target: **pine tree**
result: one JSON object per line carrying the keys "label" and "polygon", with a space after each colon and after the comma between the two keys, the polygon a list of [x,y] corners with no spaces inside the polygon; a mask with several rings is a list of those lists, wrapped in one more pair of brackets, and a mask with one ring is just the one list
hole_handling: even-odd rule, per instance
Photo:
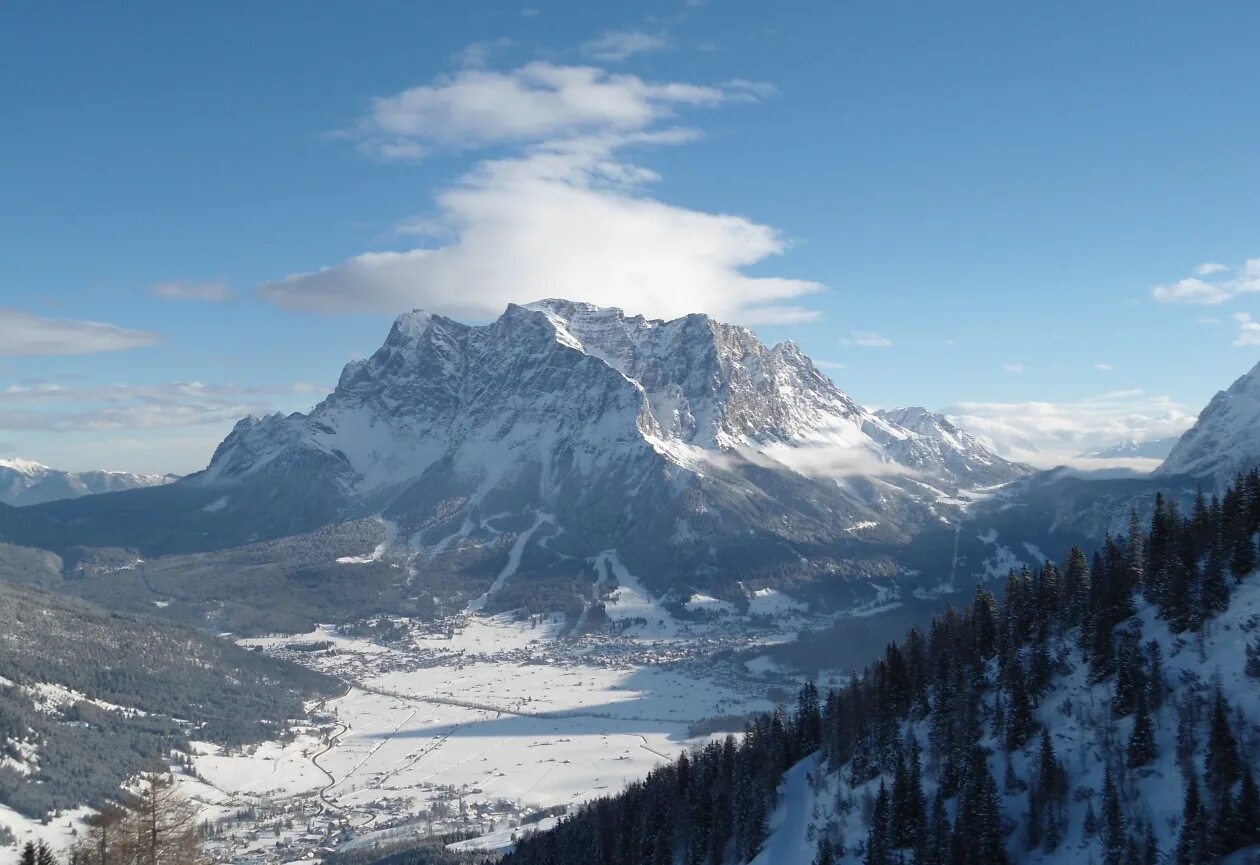
{"label": "pine tree", "polygon": [[1152,762],[1156,756],[1156,747],[1152,722],[1145,695],[1139,697],[1133,728],[1128,745],[1128,753],[1129,765],[1134,768],[1145,766]]}
{"label": "pine tree", "polygon": [[1029,785],[1027,799],[1027,807],[1025,821],[1027,842],[1029,850],[1038,848],[1042,842],[1042,825],[1044,812],[1036,785]]}
{"label": "pine tree", "polygon": [[1097,819],[1092,799],[1087,802],[1086,811],[1083,820],[1083,830],[1085,837],[1090,838],[1096,835],[1098,830]]}
{"label": "pine tree", "polygon": [[1260,636],[1249,641],[1246,648],[1245,663],[1244,671],[1247,676],[1251,678],[1260,678]]}
{"label": "pine tree", "polygon": [[37,865],[37,849],[34,842],[28,841],[24,846],[19,861],[20,865]]}
{"label": "pine tree", "polygon": [[1104,865],[1123,865],[1128,845],[1124,816],[1120,805],[1119,798],[1112,776],[1110,767],[1106,767],[1104,778],[1104,804],[1103,825]]}
{"label": "pine tree", "polygon": [[1202,572],[1199,593],[1199,614],[1201,620],[1207,620],[1223,612],[1228,608],[1230,597],[1230,590],[1226,580],[1224,556],[1219,543],[1213,543],[1205,566]]}
{"label": "pine tree", "polygon": [[1147,654],[1146,697],[1149,710],[1158,711],[1163,705],[1167,687],[1162,654],[1162,649],[1158,641],[1152,640],[1147,644]]}
{"label": "pine tree", "polygon": [[908,765],[906,813],[905,818],[911,830],[911,844],[917,856],[921,856],[926,843],[927,807],[922,785],[922,771],[921,750],[917,740],[911,736]]}
{"label": "pine tree", "polygon": [[818,690],[815,684],[807,681],[799,693],[796,720],[796,728],[798,733],[800,754],[806,754],[816,749],[821,741],[821,715]]}
{"label": "pine tree", "polygon": [[924,852],[918,865],[949,865],[951,829],[945,806],[945,800],[939,787],[933,800],[930,820]]}
{"label": "pine tree", "polygon": [[1239,531],[1234,541],[1230,563],[1230,569],[1236,580],[1240,582],[1248,575],[1257,569],[1257,554],[1251,531],[1244,530]]}
{"label": "pine tree", "polygon": [[57,865],[56,858],[52,850],[46,843],[41,841],[37,846],[36,851],[36,865]]}
{"label": "pine tree", "polygon": [[1036,783],[1032,787],[1037,791],[1036,801],[1043,814],[1043,843],[1047,851],[1053,851],[1061,841],[1060,812],[1067,793],[1066,773],[1056,757],[1048,729],[1043,727]]}
{"label": "pine tree", "polygon": [[865,865],[891,865],[892,861],[889,842],[890,797],[886,786],[881,782],[873,812],[868,837]]}
{"label": "pine tree", "polygon": [[1089,584],[1089,570],[1087,557],[1080,547],[1073,547],[1069,553],[1064,576],[1064,594],[1062,610],[1064,624],[1070,627],[1080,622],[1084,614]]}
{"label": "pine tree", "polygon": [[1010,709],[1007,717],[1005,743],[1008,751],[1013,751],[1022,747],[1029,741],[1036,731],[1036,722],[1021,666],[1016,659],[1013,664],[1010,694]]}
{"label": "pine tree", "polygon": [[985,753],[980,747],[974,747],[968,781],[962,795],[954,836],[962,836],[966,861],[955,865],[1007,865],[1009,859],[1003,843],[1000,810],[1000,798],[997,787],[989,770]]}
{"label": "pine tree", "polygon": [[1152,826],[1148,824],[1145,831],[1142,856],[1140,861],[1140,865],[1158,865],[1160,858],[1160,852],[1157,837]]}
{"label": "pine tree", "polygon": [[1240,777],[1240,762],[1237,742],[1231,727],[1229,707],[1219,685],[1215,690],[1212,712],[1209,724],[1208,748],[1205,760],[1206,782],[1218,802],[1228,795],[1233,785]]}
{"label": "pine tree", "polygon": [[814,860],[814,865],[835,865],[835,857],[832,845],[828,837],[824,836],[818,843],[818,847],[817,854]]}
{"label": "pine tree", "polygon": [[1250,764],[1244,763],[1238,797],[1233,808],[1234,823],[1233,844],[1234,849],[1260,842],[1260,797]]}
{"label": "pine tree", "polygon": [[1202,865],[1207,846],[1207,833],[1206,818],[1201,804],[1197,780],[1192,775],[1188,781],[1184,800],[1182,820],[1176,848],[1176,865]]}

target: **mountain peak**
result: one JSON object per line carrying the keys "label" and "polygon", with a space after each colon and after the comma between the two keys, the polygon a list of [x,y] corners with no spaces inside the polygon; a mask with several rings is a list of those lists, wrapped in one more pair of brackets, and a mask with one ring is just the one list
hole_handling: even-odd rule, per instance
{"label": "mountain peak", "polygon": [[49,467],[40,463],[16,457],[8,459],[0,459],[0,468],[7,468],[25,474],[37,474],[49,470]]}
{"label": "mountain peak", "polygon": [[395,320],[386,341],[386,345],[395,345],[413,343],[423,335],[428,328],[433,318],[431,314],[421,309],[415,309],[409,312],[399,315]]}
{"label": "mountain peak", "polygon": [[1200,414],[1194,426],[1182,436],[1155,473],[1162,475],[1182,474],[1211,479],[1220,487],[1224,487],[1240,472],[1248,471],[1260,463],[1260,364],[1257,364],[1225,390],[1217,393]]}
{"label": "mountain peak", "polygon": [[348,364],[335,390],[307,415],[274,416],[238,424],[217,451],[201,482],[244,484],[258,494],[230,495],[222,513],[269,495],[296,502],[316,515],[383,513],[417,544],[446,550],[442,538],[492,541],[499,516],[547,526],[525,557],[532,567],[555,567],[612,549],[643,558],[637,566],[663,575],[710,574],[739,562],[726,558],[764,534],[788,567],[804,567],[795,546],[841,550],[853,541],[852,525],[875,526],[883,539],[902,537],[923,520],[940,521],[934,508],[959,489],[994,485],[1022,472],[942,420],[913,431],[866,410],[834,386],[793,342],[766,347],[751,330],[697,314],[662,322],[587,303],[552,298],[507,308],[493,323],[472,326],[418,311],[397,319],[384,346],[367,359]]}

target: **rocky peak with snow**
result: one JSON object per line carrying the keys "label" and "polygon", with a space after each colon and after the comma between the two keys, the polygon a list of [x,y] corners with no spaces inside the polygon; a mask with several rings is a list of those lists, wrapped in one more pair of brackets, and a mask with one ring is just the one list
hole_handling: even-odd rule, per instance
{"label": "rocky peak with snow", "polygon": [[124,472],[96,470],[77,472],[59,470],[30,460],[12,458],[0,460],[0,503],[16,506],[28,506],[56,500],[75,498],[92,494],[125,490],[166,484],[176,479],[173,475],[139,474]]}
{"label": "rocky peak with snow", "polygon": [[832,384],[792,342],[767,347],[747,328],[721,323],[702,313],[664,322],[583,303],[552,299],[510,308],[489,325],[472,326],[417,310],[397,318],[383,346],[369,358],[347,364],[334,391],[309,414],[243,420],[215,453],[207,478],[237,477],[262,468],[294,448],[313,449],[336,461],[350,492],[364,495],[415,477],[456,448],[473,443],[484,447],[470,455],[482,460],[515,429],[532,436],[545,429],[552,445],[585,441],[593,448],[649,447],[681,466],[704,460],[706,454],[752,452],[787,455],[787,449],[862,451],[865,464],[898,463],[927,479],[957,487],[1012,479],[1021,472],[942,417],[916,408],[893,413],[867,411]]}
{"label": "rocky peak with snow", "polygon": [[335,389],[309,413],[241,420],[194,483],[256,485],[254,496],[224,496],[223,511],[246,499],[282,497],[296,485],[304,491],[287,499],[322,515],[383,513],[411,537],[417,548],[460,549],[474,538],[502,532],[503,519],[536,533],[541,558],[579,559],[617,548],[626,556],[654,556],[652,567],[696,573],[731,555],[783,558],[799,568],[806,559],[793,544],[821,547],[850,544],[859,525],[863,536],[904,543],[925,522],[940,522],[940,507],[953,508],[957,491],[1012,480],[1024,470],[995,456],[948,422],[925,413],[895,417],[867,410],[843,393],[791,342],[767,347],[751,330],[697,314],[663,322],[587,304],[555,299],[508,307],[496,321],[478,327],[417,310],[398,317],[380,350],[346,366]]}
{"label": "rocky peak with snow", "polygon": [[973,486],[1001,484],[1030,473],[1030,467],[1004,459],[993,452],[978,439],[955,424],[944,415],[915,406],[875,412],[880,419],[914,434],[890,446],[898,461],[919,470],[929,472],[941,465],[952,476],[969,478]]}
{"label": "rocky peak with snow", "polygon": [[1223,487],[1234,479],[1236,473],[1248,471],[1260,464],[1260,363],[1239,378],[1226,390],[1217,393],[1203,410],[1194,426],[1182,436],[1166,459],[1156,471],[1156,475],[1188,475],[1212,480],[1218,487]]}

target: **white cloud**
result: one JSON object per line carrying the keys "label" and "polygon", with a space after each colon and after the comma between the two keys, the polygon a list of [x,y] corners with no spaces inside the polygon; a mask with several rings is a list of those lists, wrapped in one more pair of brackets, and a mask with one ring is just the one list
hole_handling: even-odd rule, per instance
{"label": "white cloud", "polygon": [[1002,367],[1003,371],[1009,374],[1018,375],[1026,372],[1027,368],[1024,364],[1016,362],[1006,364]]}
{"label": "white cloud", "polygon": [[1147,441],[1179,435],[1193,424],[1195,416],[1182,405],[1165,396],[1150,396],[1137,389],[1114,391],[1072,402],[960,403],[943,410],[953,421],[984,440],[1003,456],[1042,467],[1061,465],[1098,465],[1079,461],[1079,453],[1100,450],[1125,440]]}
{"label": "white cloud", "polygon": [[154,345],[163,339],[158,334],[124,328],[101,322],[47,318],[19,310],[0,308],[0,356],[30,356],[75,355],[119,351]]}
{"label": "white cloud", "polygon": [[635,29],[606,31],[597,38],[584,43],[580,49],[583,54],[600,61],[611,62],[621,61],[637,54],[665,50],[671,46],[670,40],[663,34],[654,34]]}
{"label": "white cloud", "polygon": [[1242,312],[1234,314],[1233,318],[1239,325],[1239,333],[1233,344],[1240,347],[1260,345],[1260,322],[1254,321],[1249,313]]}
{"label": "white cloud", "polygon": [[875,331],[851,330],[849,336],[840,340],[841,344],[846,346],[868,348],[884,348],[893,346],[892,340],[880,333]]}
{"label": "white cloud", "polygon": [[417,159],[434,147],[453,149],[499,144],[528,143],[600,132],[629,132],[641,130],[687,106],[711,106],[733,101],[747,101],[759,98],[758,85],[734,81],[728,86],[709,86],[678,82],[650,82],[633,75],[613,73],[591,66],[564,66],[539,61],[505,72],[469,68],[427,84],[373,100],[369,114],[339,136],[354,139],[364,151],[383,159]]}
{"label": "white cloud", "polygon": [[1156,286],[1151,292],[1154,299],[1163,303],[1183,303],[1203,305],[1217,305],[1229,299],[1232,295],[1221,286],[1191,276],[1169,285]]}
{"label": "white cloud", "polygon": [[222,302],[235,299],[235,292],[226,281],[219,280],[197,281],[174,280],[155,284],[151,290],[152,295],[166,299]]}
{"label": "white cloud", "polygon": [[[643,187],[658,175],[624,158],[627,148],[684,144],[699,138],[694,129],[649,127],[676,105],[756,98],[744,82],[719,89],[683,84],[647,84],[632,76],[612,76],[595,69],[567,69],[537,64],[487,83],[480,73],[470,87],[528,91],[541,100],[539,108],[510,122],[482,119],[466,105],[458,107],[466,133],[486,139],[513,140],[593,126],[593,131],[528,144],[518,156],[484,161],[439,194],[430,216],[404,224],[404,231],[423,234],[430,243],[405,251],[366,252],[337,265],[267,283],[259,288],[261,297],[287,308],[316,312],[374,311],[393,314],[415,306],[450,315],[480,318],[499,314],[508,303],[560,296],[667,318],[700,311],[743,323],[790,322],[812,319],[816,313],[793,302],[822,287],[808,280],[748,276],[744,269],[784,252],[789,244],[775,229],[738,215],[707,213],[674,206],[646,195]],[[454,96],[435,97],[435,88],[415,88],[427,94],[410,104],[412,118],[431,113],[419,104],[446,103]],[[557,75],[564,83],[553,89],[535,86],[537,79]],[[395,125],[398,130],[420,130],[407,120]],[[618,94],[610,101],[603,99],[609,89]]]}
{"label": "white cloud", "polygon": [[[1242,294],[1260,292],[1260,257],[1247,260],[1236,272],[1224,265],[1212,262],[1203,264],[1196,268],[1196,276],[1184,278],[1175,283],[1158,286],[1152,289],[1152,296],[1157,301],[1165,303],[1181,303],[1201,305],[1218,305]],[[1213,279],[1204,279],[1199,277],[1216,277]]]}
{"label": "white cloud", "polygon": [[823,369],[843,370],[848,368],[848,365],[839,362],[824,360],[812,359],[812,363],[817,367]]}
{"label": "white cloud", "polygon": [[885,460],[867,448],[828,444],[797,445],[774,444],[759,448],[739,447],[728,453],[701,451],[696,456],[719,468],[730,469],[736,466],[739,459],[767,468],[786,468],[799,474],[810,477],[837,479],[852,477],[868,477],[917,476],[917,472],[902,464]]}
{"label": "white cloud", "polygon": [[510,47],[514,44],[510,38],[502,37],[497,39],[475,41],[466,46],[452,56],[452,60],[460,67],[477,69],[486,66],[491,55],[496,51]]}
{"label": "white cloud", "polygon": [[1099,371],[1105,372],[1109,372],[1114,370],[1114,368],[1111,364],[1103,363],[1094,363],[1094,368]]}
{"label": "white cloud", "polygon": [[526,7],[521,10],[521,17],[528,18],[537,17],[540,13],[539,9],[532,7]]}

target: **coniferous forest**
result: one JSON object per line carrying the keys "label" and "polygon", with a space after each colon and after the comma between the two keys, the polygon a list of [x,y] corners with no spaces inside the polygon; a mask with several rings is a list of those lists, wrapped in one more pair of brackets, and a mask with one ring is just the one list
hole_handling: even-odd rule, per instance
{"label": "coniferous forest", "polygon": [[[1206,865],[1260,841],[1260,799],[1255,774],[1255,719],[1244,716],[1227,687],[1192,676],[1170,677],[1165,664],[1166,645],[1141,633],[1144,619],[1171,637],[1179,651],[1194,652],[1257,566],[1255,538],[1260,526],[1260,472],[1239,478],[1221,497],[1199,496],[1188,514],[1160,495],[1147,525],[1132,517],[1128,531],[1089,554],[1075,547],[1064,562],[1010,573],[1000,599],[982,585],[966,608],[945,610],[923,633],[915,628],[841,688],[825,693],[806,683],[793,707],[755,718],[740,738],[727,736],[662,767],[615,796],[597,799],[551,831],[523,838],[504,861],[513,865],[718,865],[750,862],[764,849],[789,768],[814,759],[810,780],[816,787],[836,775],[835,820],[823,820],[812,852],[816,865],[858,861],[870,865],[995,865],[1052,855],[1074,838],[1089,843],[1081,860],[1114,865]],[[1093,711],[1102,780],[1095,788],[1071,783],[1082,771],[1055,729],[1037,719],[1044,702],[1073,683],[1105,697],[1090,708],[1060,699],[1055,711],[1080,718]],[[1157,822],[1136,787],[1158,764],[1180,779],[1180,819]],[[1260,677],[1260,636],[1246,635],[1246,676]],[[1160,753],[1156,724],[1176,724],[1175,753]],[[1002,815],[1001,799],[1023,794],[1020,819]],[[1011,758],[1024,754],[1022,777]]]}

